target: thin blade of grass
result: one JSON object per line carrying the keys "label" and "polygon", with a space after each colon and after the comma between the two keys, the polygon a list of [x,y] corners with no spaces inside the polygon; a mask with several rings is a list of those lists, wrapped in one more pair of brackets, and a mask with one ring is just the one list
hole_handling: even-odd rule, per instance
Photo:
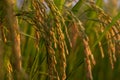
{"label": "thin blade of grass", "polygon": [[59,8],[58,9],[62,10],[63,8],[63,6],[65,2],[65,0],[54,0],[55,5]]}
{"label": "thin blade of grass", "polygon": [[74,14],[78,14],[79,10],[83,3],[83,0],[79,0],[76,4],[72,9],[72,11]]}

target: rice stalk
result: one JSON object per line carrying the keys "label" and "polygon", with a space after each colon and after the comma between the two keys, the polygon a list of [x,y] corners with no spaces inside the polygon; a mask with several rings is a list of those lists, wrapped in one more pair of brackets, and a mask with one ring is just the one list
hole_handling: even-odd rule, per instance
{"label": "rice stalk", "polygon": [[40,35],[39,31],[36,30],[35,33],[35,46],[37,49],[39,53],[39,47]]}
{"label": "rice stalk", "polygon": [[10,34],[9,37],[10,35],[10,40],[12,44],[11,48],[12,46],[12,52],[11,50],[12,54],[11,55],[13,56],[14,60],[13,62],[15,66],[14,65],[15,69],[14,71],[16,71],[16,75],[18,80],[20,79],[20,75],[22,68],[21,53],[20,44],[20,40],[19,27],[17,21],[17,19],[14,14],[13,5],[12,0],[11,2],[6,0],[1,1],[6,4],[3,5],[4,9],[3,11],[7,12],[6,13],[6,20],[7,26],[6,26]]}
{"label": "rice stalk", "polygon": [[86,68],[86,72],[87,76],[86,76],[88,80],[93,80],[91,67],[91,62],[89,57],[91,54],[91,52],[88,47],[88,43],[87,40],[83,40],[85,49],[84,48],[85,56]]}
{"label": "rice stalk", "polygon": [[[56,66],[55,65],[57,64],[55,56],[55,52],[53,48],[52,49],[52,45],[51,41],[50,43],[51,39],[48,39],[46,43],[46,47],[48,56],[47,60],[48,62],[48,68],[49,78],[50,80],[54,80],[55,79],[60,80],[58,74],[57,69],[56,71]],[[55,76],[55,77],[54,78],[54,76]]]}
{"label": "rice stalk", "polygon": [[77,26],[76,22],[71,22],[71,24],[69,23],[68,27],[71,27],[69,29],[71,30],[69,32],[71,33],[69,33],[72,45],[72,48],[75,48],[76,44],[76,41],[78,37],[78,33],[75,32],[77,32],[76,28]]}
{"label": "rice stalk", "polygon": [[[116,60],[116,52],[118,52],[118,51],[115,46],[118,45],[116,46],[120,45],[114,41],[120,40],[120,36],[119,31],[120,33],[120,26],[119,28],[120,24],[119,25],[120,22],[119,21],[115,21],[117,22],[111,27],[110,28],[108,32],[107,32],[105,36],[108,44],[108,52],[110,59],[109,57],[112,68],[114,67],[113,64]],[[101,23],[102,27],[103,27],[103,31],[100,32],[103,32],[105,30],[106,26],[110,24],[112,22],[112,18],[107,14],[105,13],[103,9],[102,9],[96,5],[95,4],[96,3],[92,2],[89,3],[91,8],[97,12],[98,20],[104,23]]]}
{"label": "rice stalk", "polygon": [[[104,52],[103,47],[101,42],[98,43],[100,50],[102,59],[103,57],[104,59]],[[96,36],[98,40],[99,37],[98,30],[95,30]]]}
{"label": "rice stalk", "polygon": [[[85,32],[85,28],[83,26],[81,21],[70,11],[68,11],[67,14],[71,16],[73,20],[73,24],[74,22],[76,24],[75,28],[79,36],[83,43],[85,56],[86,72],[86,75],[88,80],[93,80],[91,67],[93,63],[94,66],[95,64],[95,62],[93,54],[91,52],[89,45],[89,39]],[[92,63],[92,64],[91,65],[91,63]]]}
{"label": "rice stalk", "polygon": [[54,30],[55,29],[51,27],[53,26],[48,26],[48,23],[46,23],[47,16],[45,10],[46,10],[45,6],[43,2],[41,2],[34,0],[33,3],[33,5],[36,11],[36,15],[35,18],[36,22],[34,23],[37,23],[36,26],[38,30],[40,35],[42,36],[40,37],[43,37],[46,43],[45,44],[47,52],[47,57],[48,67],[49,79],[52,80],[56,79],[59,80],[58,72],[57,72],[56,68],[56,64],[55,51],[52,46],[53,43],[55,48],[56,46],[56,40]]}
{"label": "rice stalk", "polygon": [[[57,44],[59,52],[59,56],[61,61],[60,62],[60,78],[61,80],[65,80],[66,78],[66,54],[65,56],[66,52],[68,54],[67,46],[66,45],[65,38],[64,34],[62,30],[62,24],[65,28],[64,24],[64,20],[60,12],[53,2],[54,1],[49,0],[45,0],[52,13],[54,17],[55,25],[55,29],[57,33],[57,36],[58,44]],[[67,30],[66,27],[65,29]],[[67,35],[68,37],[68,34]]]}

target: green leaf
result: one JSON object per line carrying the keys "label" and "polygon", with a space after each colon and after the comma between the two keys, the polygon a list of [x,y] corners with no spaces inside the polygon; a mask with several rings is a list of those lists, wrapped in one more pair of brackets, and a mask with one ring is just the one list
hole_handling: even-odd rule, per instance
{"label": "green leaf", "polygon": [[83,1],[84,0],[79,0],[76,5],[72,8],[72,12],[75,14],[77,14],[79,12],[81,5],[82,7]]}
{"label": "green leaf", "polygon": [[59,8],[58,9],[62,10],[65,2],[65,0],[54,0],[55,5]]}

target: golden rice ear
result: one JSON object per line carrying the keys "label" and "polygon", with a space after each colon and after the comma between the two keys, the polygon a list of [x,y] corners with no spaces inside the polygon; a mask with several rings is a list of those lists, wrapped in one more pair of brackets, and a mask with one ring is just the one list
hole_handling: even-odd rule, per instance
{"label": "golden rice ear", "polygon": [[[47,17],[44,12],[46,10],[42,10],[45,9],[43,5],[45,4],[34,0],[33,3],[34,8],[36,11],[36,18],[35,16],[36,21],[39,21],[42,30],[43,30],[42,36],[45,40],[46,42],[45,46],[46,44],[46,47],[48,55],[47,54],[48,60],[47,58],[48,62],[48,72],[50,76],[50,78],[49,76],[50,80],[54,79],[54,75],[56,75],[57,79],[59,80],[59,78],[60,75],[60,79],[65,80],[66,76],[66,51],[67,53],[68,54],[66,42],[64,36],[64,34],[62,30],[62,26],[66,27],[65,26],[65,24],[63,20],[64,20],[61,14],[53,2],[53,1],[46,0],[46,3],[50,9],[50,12],[51,10],[53,17],[54,15],[54,22],[56,23],[52,24],[53,25],[55,24],[55,26],[52,26],[48,25],[50,26],[46,25],[48,24],[44,25],[46,22],[44,21],[47,21],[43,18]],[[60,64],[57,65],[60,65],[59,72],[60,70],[59,74],[60,72],[59,77],[58,75],[58,73],[56,69],[56,62],[55,51],[53,47],[52,48],[52,44],[55,44],[54,48],[55,47],[59,48],[58,49],[59,54],[58,54],[61,61],[60,60]],[[37,25],[35,26],[40,30],[39,24]]]}
{"label": "golden rice ear", "polygon": [[89,43],[89,39],[85,32],[85,30],[84,26],[83,26],[81,21],[70,11],[68,11],[67,14],[71,16],[73,20],[73,24],[75,21],[75,25],[76,24],[74,28],[76,29],[76,33],[77,33],[79,38],[80,38],[82,42],[84,47],[84,51],[85,59],[84,58],[86,66],[86,71],[87,79],[92,80],[93,79],[92,76],[92,67],[91,69],[92,64],[95,65],[96,63],[93,55],[90,48]]}
{"label": "golden rice ear", "polygon": [[[101,56],[103,58],[105,57],[104,49],[103,49],[102,42],[99,42],[98,45],[100,49]],[[97,28],[95,29],[96,37],[97,37],[97,40],[99,38],[99,33],[100,31],[102,32],[103,31],[101,27],[100,31],[97,30]],[[102,30],[102,31],[101,30]]]}
{"label": "golden rice ear", "polygon": [[7,42],[6,33],[5,35],[5,30],[1,22],[0,23],[0,28],[1,32],[0,30],[1,33],[0,33],[2,37],[2,40],[5,44]]}
{"label": "golden rice ear", "polygon": [[[117,21],[116,22],[113,26],[112,25],[106,34],[105,33],[105,37],[107,41],[108,50],[109,58],[111,64],[112,70],[114,67],[114,62],[116,62],[116,55],[118,51],[118,49],[116,49],[116,45],[119,45],[115,42],[119,40],[120,40],[120,32],[119,34],[120,30],[120,27],[119,29],[120,24],[119,20]],[[101,33],[103,33],[103,31],[107,28],[105,27],[109,27],[107,26],[112,23],[112,19],[109,15],[104,12],[104,10],[97,6],[98,5],[92,4],[90,3],[91,8],[96,11],[98,16],[98,20],[102,22],[103,23],[100,23],[101,26],[99,27],[103,27],[101,29]],[[103,52],[102,50],[101,52]]]}
{"label": "golden rice ear", "polygon": [[58,54],[61,61],[60,62],[60,78],[61,80],[65,80],[66,78],[66,57],[65,53],[67,52],[65,52],[67,48],[66,47],[66,42],[64,36],[64,34],[62,30],[62,23],[61,23],[63,19],[62,15],[61,14],[53,2],[54,1],[45,0],[51,11],[54,17],[55,21],[55,29],[57,33],[57,35],[58,45],[57,43],[59,52]]}
{"label": "golden rice ear", "polygon": [[[53,26],[48,26],[46,23],[46,18],[47,16],[45,10],[46,9],[43,2],[38,2],[40,1],[33,0],[33,5],[36,12],[35,18],[35,20],[36,18],[35,23],[39,22],[38,23],[37,25],[36,23],[36,28],[38,29],[37,32],[38,30],[36,38],[38,40],[37,43],[37,47],[39,43],[39,34],[43,39],[44,37],[44,39],[46,43],[45,44],[47,53],[47,57],[48,69],[48,75],[50,80],[56,79],[59,80],[58,72],[57,72],[56,68],[57,60],[56,62],[55,52],[54,48],[52,46],[53,42],[56,46],[56,39],[54,30]],[[39,25],[40,24],[42,25]],[[47,25],[44,25],[45,24]]]}

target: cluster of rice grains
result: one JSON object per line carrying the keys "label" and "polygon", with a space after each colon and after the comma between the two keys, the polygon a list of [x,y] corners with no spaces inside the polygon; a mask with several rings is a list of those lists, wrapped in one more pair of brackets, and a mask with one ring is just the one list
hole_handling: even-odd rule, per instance
{"label": "cluster of rice grains", "polygon": [[[45,43],[47,54],[48,72],[49,76],[48,76],[50,80],[65,80],[66,78],[66,56],[68,53],[68,51],[66,41],[65,39],[66,37],[68,42],[69,40],[69,45],[72,46],[67,30],[64,19],[60,11],[56,6],[53,1],[54,0],[33,0],[33,4],[34,10],[35,11],[34,18],[31,19],[33,23],[35,26],[36,41],[36,45],[39,51],[38,44],[39,46],[39,41],[42,37],[45,41]],[[87,77],[89,80],[93,80],[91,68],[92,64],[95,65],[95,61],[92,53],[91,52],[89,45],[89,39],[85,32],[85,30],[81,22],[80,21],[71,11],[67,10],[66,13],[67,16],[71,16],[72,22],[79,36],[82,41],[84,47],[85,59],[86,69]],[[114,66],[114,61],[116,61],[115,53],[118,52],[119,45],[117,41],[120,40],[119,29],[119,22],[116,22],[116,24],[110,28],[110,29],[105,35],[106,41],[107,39],[109,58],[113,69]],[[102,22],[100,27],[100,31],[101,33],[105,30],[107,25],[109,25],[112,21],[112,19],[106,14],[105,14],[103,10],[97,6],[92,2],[89,2],[90,7],[98,13],[98,20]],[[103,57],[104,57],[104,53],[101,42],[97,43],[99,44],[102,56]],[[96,31],[96,36],[99,37],[99,34],[97,28]],[[60,59],[55,59],[58,58]],[[49,7],[49,11],[48,9]],[[57,67],[58,66],[60,67]]]}
{"label": "cluster of rice grains", "polygon": [[[66,78],[66,56],[68,53],[67,47],[65,39],[66,36],[69,42],[70,46],[72,46],[71,41],[70,41],[66,26],[64,20],[64,19],[60,12],[53,2],[52,0],[47,0],[40,2],[39,2],[35,0],[33,2],[36,13],[36,16],[34,21],[37,28],[36,28],[39,32],[40,36],[44,38],[46,42],[47,56],[48,62],[49,76],[50,80],[55,80],[53,79],[61,80],[65,80]],[[85,55],[85,59],[87,72],[87,78],[91,80],[92,80],[91,63],[95,65],[95,61],[90,49],[89,44],[88,45],[89,40],[86,34],[85,35],[85,30],[80,21],[73,13],[68,11],[67,14],[71,16],[72,16],[73,22],[74,23],[76,24],[75,28],[76,28],[78,35],[79,33],[80,38],[83,42]],[[45,11],[46,9],[46,4],[49,7],[50,11],[51,12],[49,16],[53,15],[52,16],[52,20],[47,19],[50,18]],[[61,61],[56,60],[56,58],[55,53],[59,53],[56,55],[59,55],[59,60]],[[58,61],[57,65],[61,65],[59,67],[59,71],[57,68],[56,70],[56,62]],[[58,51],[54,50],[57,49],[58,49]]]}
{"label": "cluster of rice grains", "polygon": [[[120,42],[119,44],[120,36],[120,22],[118,21],[116,21],[114,25],[109,27],[109,26],[112,22],[112,18],[107,14],[99,7],[92,2],[89,3],[91,8],[97,12],[98,19],[101,23],[100,24],[100,28],[99,26],[100,30],[96,29],[96,33],[97,35],[95,36],[99,37],[99,33],[103,33],[108,26],[109,28],[110,29],[106,32],[105,37],[105,38],[107,42],[108,53],[110,62],[112,69],[114,68],[114,63],[116,60],[116,56],[119,52],[120,53],[119,51],[120,47]],[[103,44],[100,42],[99,41],[99,45],[101,52],[103,58],[104,56],[104,51],[102,47],[102,45],[105,45]]]}
{"label": "cluster of rice grains", "polygon": [[[40,37],[41,37],[45,40],[45,44],[47,52],[48,71],[49,75],[49,79],[52,80],[65,80],[66,76],[66,54],[68,54],[68,52],[65,39],[64,36],[64,34],[62,30],[62,27],[63,25],[65,29],[64,20],[59,11],[55,5],[52,0],[47,0],[43,1],[33,0],[33,5],[35,12],[35,18],[33,19],[36,27],[36,39],[39,39],[37,40],[38,42]],[[48,6],[50,10],[51,13],[48,16],[46,9],[47,9],[46,6]],[[56,55],[59,55],[59,63],[58,60],[56,60]],[[59,70],[57,69],[56,68],[56,64],[59,65]],[[57,53],[59,54],[54,54]]]}
{"label": "cluster of rice grains", "polygon": [[86,75],[88,80],[93,80],[92,73],[91,68],[92,70],[91,65],[91,64],[95,65],[96,63],[94,59],[94,57],[92,53],[91,52],[89,45],[89,39],[86,33],[85,34],[85,30],[84,26],[83,26],[81,21],[70,11],[68,11],[67,14],[72,17],[72,20],[71,20],[74,26],[74,30],[75,30],[79,37],[82,41],[84,48],[85,57],[85,61]]}

